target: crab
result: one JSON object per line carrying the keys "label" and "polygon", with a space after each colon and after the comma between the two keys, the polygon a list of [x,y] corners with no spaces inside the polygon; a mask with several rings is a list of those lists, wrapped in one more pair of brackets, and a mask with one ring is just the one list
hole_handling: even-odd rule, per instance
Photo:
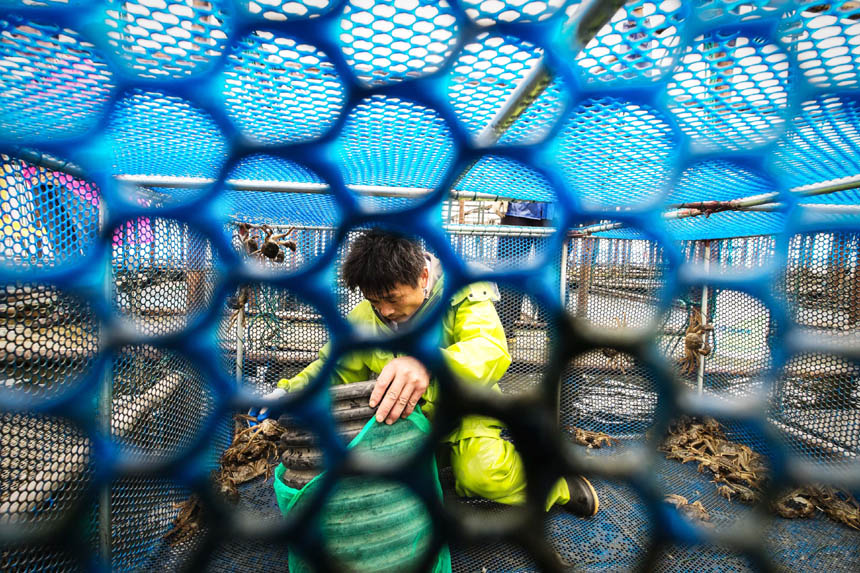
{"label": "crab", "polygon": [[721,496],[731,501],[733,493],[735,495],[735,490],[731,486],[723,484],[717,487],[717,493]]}
{"label": "crab", "polygon": [[701,312],[695,306],[690,314],[689,321],[684,340],[684,357],[679,360],[682,372],[689,375],[697,370],[700,357],[708,356],[711,352],[711,348],[707,343],[706,339],[708,331],[713,331],[713,326],[704,324]]}
{"label": "crab", "polygon": [[710,515],[701,503],[697,501],[691,503],[683,496],[675,494],[669,494],[665,496],[664,501],[672,505],[684,516],[694,522],[706,522],[710,521]]}
{"label": "crab", "polygon": [[590,449],[598,449],[604,446],[611,446],[618,442],[618,440],[602,432],[597,432],[586,430],[569,425],[564,427],[569,433],[572,441],[577,444],[585,446]]}
{"label": "crab", "polygon": [[[220,457],[218,470],[214,470],[210,475],[214,487],[221,498],[234,504],[239,502],[239,494],[237,486],[261,477],[268,479],[271,475],[279,455],[278,442],[286,429],[272,419],[267,419],[256,426],[243,429],[235,433],[231,444]],[[174,506],[179,511],[173,522],[172,526],[163,537],[172,546],[180,544],[192,538],[205,524],[205,510],[196,494],[192,494],[187,500]],[[245,421],[250,417],[238,414],[236,421]]]}
{"label": "crab", "polygon": [[252,236],[251,231],[254,227],[248,223],[244,222],[237,223],[237,235],[241,242],[244,250],[247,255],[251,255],[259,250],[259,244],[256,239]]}
{"label": "crab", "polygon": [[752,504],[756,502],[760,499],[760,494],[749,488],[740,484],[727,481],[717,487],[717,493],[722,496],[731,501],[733,496],[737,496],[738,500],[746,504]]}
{"label": "crab", "polygon": [[683,463],[685,463],[692,460],[692,456],[682,447],[675,445],[669,449],[665,450],[667,459],[672,459],[677,460]]}
{"label": "crab", "polygon": [[844,524],[856,530],[860,530],[860,504],[849,492],[842,490],[838,490],[832,487],[824,486],[810,487],[815,495],[815,505],[830,517],[833,520]]}
{"label": "crab", "polygon": [[241,286],[236,295],[230,296],[227,300],[227,304],[229,308],[234,309],[230,316],[228,324],[228,328],[231,328],[241,313],[243,313],[246,305],[249,299],[249,288],[246,286]]}
{"label": "crab", "polygon": [[295,241],[288,240],[294,231],[292,227],[285,233],[276,233],[269,225],[254,225],[244,222],[239,222],[236,233],[243,246],[244,253],[250,256],[261,259],[266,258],[277,263],[283,263],[285,258],[282,248],[287,248],[294,252],[298,249]]}
{"label": "crab", "polygon": [[664,501],[676,507],[687,504],[689,500],[685,497],[677,494],[668,494],[664,497]]}
{"label": "crab", "polygon": [[860,504],[851,494],[846,491],[823,485],[811,485],[795,488],[781,493],[771,505],[771,509],[779,515],[789,519],[814,517],[816,509],[823,512],[831,519],[854,529],[860,530]]}
{"label": "crab", "polygon": [[816,509],[815,504],[815,496],[806,488],[796,488],[782,495],[775,500],[772,505],[772,509],[782,517],[790,519],[811,517],[814,513]]}
{"label": "crab", "polygon": [[667,459],[677,460],[682,463],[693,462],[698,463],[698,473],[711,472],[719,494],[730,500],[736,499],[744,503],[754,503],[760,498],[760,494],[767,479],[767,473],[763,457],[745,445],[729,441],[718,422],[712,418],[706,417],[699,419],[683,416],[669,425],[669,433],[658,449],[666,453]]}
{"label": "crab", "polygon": [[[666,458],[686,462],[698,462],[698,470],[701,474],[707,470],[714,476],[712,480],[719,495],[731,501],[738,501],[745,504],[754,504],[760,501],[769,479],[764,457],[754,451],[747,445],[730,441],[717,420],[707,417],[700,419],[683,416],[669,424],[668,434],[658,448],[666,454]],[[812,517],[817,509],[823,512],[831,519],[854,529],[860,530],[860,503],[847,491],[819,484],[782,491],[769,505],[772,511],[785,518],[801,518]],[[682,505],[686,500],[680,496],[672,496],[666,499],[684,513],[686,506]]]}
{"label": "crab", "polygon": [[174,509],[179,509],[178,514],[174,519],[171,528],[164,534],[163,539],[171,546],[179,545],[187,541],[191,540],[202,527],[204,518],[204,508],[197,494],[192,494],[188,499],[183,502],[173,504]]}
{"label": "crab", "polygon": [[288,239],[295,229],[291,227],[286,233],[274,233],[272,229],[267,225],[259,227],[264,234],[264,240],[262,245],[257,253],[262,257],[265,257],[276,262],[284,262],[284,254],[281,249],[283,247],[295,252],[297,248],[296,242]]}

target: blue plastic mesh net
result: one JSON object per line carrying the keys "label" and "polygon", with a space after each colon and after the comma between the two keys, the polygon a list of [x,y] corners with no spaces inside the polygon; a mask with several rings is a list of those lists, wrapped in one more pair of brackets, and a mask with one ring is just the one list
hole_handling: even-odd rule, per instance
{"label": "blue plastic mesh net", "polygon": [[[504,420],[530,471],[528,511],[455,497],[450,469],[440,468],[446,498],[439,504],[418,471],[358,465],[362,473],[409,485],[427,507],[433,526],[432,551],[449,544],[455,571],[528,571],[543,569],[698,571],[798,570],[855,571],[860,567],[858,532],[819,513],[812,519],[783,520],[768,510],[769,499],[789,484],[825,483],[860,493],[860,119],[860,3],[855,0],[615,0],[611,1],[529,0],[0,0],[0,571],[286,569],[288,544],[303,548],[312,565],[327,566],[312,518],[280,519],[269,474],[241,486],[237,505],[225,505],[211,490],[210,475],[235,432],[233,416],[310,363],[328,340],[343,355],[361,339],[343,318],[360,299],[338,278],[339,263],[360,230],[379,225],[415,236],[442,261],[448,294],[480,278],[499,283],[498,310],[513,362],[500,383],[505,399],[494,403],[464,392],[443,366],[429,326],[374,343],[427,358],[450,400],[441,406],[455,417],[485,409]],[[755,508],[720,496],[707,473],[665,457],[656,447],[670,421],[683,414],[714,415],[731,438],[765,457],[772,480]],[[318,437],[333,469],[352,459],[336,437],[322,379],[282,406]],[[584,521],[556,508],[544,515],[541,500],[554,478],[572,472],[591,475],[602,504],[596,517]],[[208,510],[201,529],[178,544],[167,540],[184,501],[194,493]],[[269,231],[295,242],[274,260],[250,258],[239,229],[251,224],[255,241]],[[685,337],[694,308],[704,315],[710,352],[685,371]],[[662,501],[667,493],[698,501],[710,512],[710,526],[698,527]],[[509,222],[504,202],[548,202],[542,223]],[[618,441],[597,450],[569,444],[578,429],[605,433]],[[432,438],[415,455],[433,456]]]}

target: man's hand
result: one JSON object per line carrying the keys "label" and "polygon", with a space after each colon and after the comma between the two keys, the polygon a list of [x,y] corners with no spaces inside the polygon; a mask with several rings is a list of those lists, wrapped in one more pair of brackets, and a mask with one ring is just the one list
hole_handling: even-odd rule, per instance
{"label": "man's hand", "polygon": [[376,421],[391,424],[400,417],[408,417],[413,411],[419,400],[429,385],[430,377],[426,368],[415,358],[406,356],[393,359],[383,368],[378,377],[369,402],[370,407],[375,407],[379,404],[376,414]]}
{"label": "man's hand", "polygon": [[[264,407],[259,409],[255,408],[251,408],[248,413],[248,416],[257,420],[255,421],[248,420],[248,426],[251,427],[255,426],[270,417],[270,412],[268,407]],[[288,392],[282,388],[275,388],[274,390],[262,397],[263,399],[272,400],[280,398]]]}

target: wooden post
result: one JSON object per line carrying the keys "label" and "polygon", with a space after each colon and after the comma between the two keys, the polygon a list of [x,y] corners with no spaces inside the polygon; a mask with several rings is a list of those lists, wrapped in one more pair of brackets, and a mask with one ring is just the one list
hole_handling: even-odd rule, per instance
{"label": "wooden post", "polygon": [[[154,270],[158,265],[156,249],[156,243],[157,239],[159,222],[162,222],[163,226],[167,226],[167,223],[155,218],[150,219],[150,231],[152,235],[152,242],[148,244],[149,258],[149,267]],[[167,230],[165,230],[165,234],[167,234]]]}
{"label": "wooden post", "polygon": [[[709,291],[707,283],[703,285],[701,302],[702,322],[703,327],[708,325],[708,299]],[[700,397],[703,392],[704,368],[704,356],[699,354],[698,359],[697,387]],[[711,240],[705,240],[703,246],[704,250],[703,257],[705,274],[707,275],[710,270]],[[707,337],[707,331],[704,331],[703,337]]]}
{"label": "wooden post", "polygon": [[[243,379],[244,345],[245,315],[244,304],[240,300],[241,307],[237,309],[236,328],[236,371],[235,375],[237,386],[241,386]],[[252,287],[248,286],[249,291],[249,293]]]}
{"label": "wooden post", "polygon": [[594,249],[596,239],[586,237],[582,239],[582,255],[580,263],[579,281],[577,295],[577,308],[576,315],[581,318],[587,317],[588,303],[588,292],[590,284]]}
{"label": "wooden post", "polygon": [[855,258],[853,282],[853,286],[850,298],[849,307],[849,319],[852,323],[856,324],[860,323],[860,234],[856,234],[854,243],[855,245]]}
{"label": "wooden post", "polygon": [[124,257],[127,267],[125,272],[132,274],[131,268],[134,268],[134,279],[132,282],[132,287],[129,291],[129,310],[131,315],[139,314],[141,309],[140,299],[141,299],[139,275],[141,264],[140,239],[139,226],[136,219],[132,223],[132,234],[131,239],[127,242],[128,248],[125,252],[134,253]]}
{"label": "wooden post", "polygon": [[568,262],[569,244],[572,239],[565,239],[562,245],[562,248],[560,264],[560,298],[562,307],[566,309],[567,278]]}
{"label": "wooden post", "polygon": [[[108,481],[100,487],[99,494],[98,539],[101,563],[105,570],[111,570],[112,551],[111,483]],[[113,358],[109,358],[104,366],[98,400],[97,413],[99,428],[105,439],[111,439],[111,420],[113,380]],[[107,267],[102,286],[105,298],[109,301],[112,295],[113,266],[113,256],[112,251],[106,263]],[[104,230],[107,214],[103,198],[99,203],[99,224],[100,230]],[[125,240],[125,232],[120,228],[121,237],[123,248],[123,260],[128,249]],[[101,338],[103,344],[108,334],[104,325],[100,325]]]}
{"label": "wooden post", "polygon": [[843,289],[845,289],[846,276],[849,268],[849,254],[848,243],[846,235],[842,233],[833,233],[828,259],[827,278],[827,287],[826,291],[833,299],[831,303],[834,307],[839,307],[846,298]]}

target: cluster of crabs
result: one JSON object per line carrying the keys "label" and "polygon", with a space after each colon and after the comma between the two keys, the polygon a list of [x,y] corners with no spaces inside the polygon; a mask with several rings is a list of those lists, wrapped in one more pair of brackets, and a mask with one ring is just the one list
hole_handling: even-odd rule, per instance
{"label": "cluster of crabs", "polygon": [[[746,445],[728,440],[719,422],[710,417],[698,418],[683,416],[669,426],[668,431],[659,448],[669,460],[697,463],[699,473],[709,473],[719,495],[731,501],[735,500],[749,505],[760,502],[769,479],[765,458]],[[819,510],[833,520],[860,531],[860,504],[849,492],[828,486],[814,484],[782,491],[769,503],[770,510],[782,517],[791,519],[814,517]],[[675,494],[667,494],[664,501],[674,506],[685,517],[710,528],[711,516],[701,501],[689,501],[686,497]],[[593,449],[615,445],[619,441],[607,434],[570,426],[564,426],[572,442]]]}
{"label": "cluster of crabs", "polygon": [[[231,445],[222,455],[219,460],[219,469],[212,472],[210,478],[219,497],[234,505],[239,502],[238,486],[262,476],[270,477],[278,461],[282,448],[279,441],[285,429],[273,419],[267,419],[253,427],[245,427],[244,422],[257,419],[244,415],[235,416],[236,430]],[[205,519],[203,506],[197,494],[192,494],[189,498],[175,506],[179,511],[164,538],[169,544],[174,546],[190,540],[203,528]]]}
{"label": "cluster of crabs", "polygon": [[[285,259],[285,248],[295,253],[297,249],[296,241],[289,239],[295,230],[292,226],[284,233],[276,233],[268,224],[256,225],[245,222],[238,222],[236,226],[236,231],[234,237],[238,239],[242,246],[243,253],[250,258],[261,262],[268,261],[275,263],[283,263]],[[228,326],[231,327],[249,300],[250,295],[248,287],[240,287],[236,294],[228,298],[227,303],[232,312]]]}
{"label": "cluster of crabs", "polygon": [[[759,502],[769,479],[764,457],[744,445],[728,440],[720,424],[712,418],[699,419],[683,416],[670,425],[668,433],[660,447],[668,459],[678,460],[682,463],[697,462],[699,472],[711,472],[718,494],[730,500],[737,500],[748,505]],[[785,518],[810,518],[820,510],[831,519],[854,529],[860,530],[860,504],[849,492],[828,486],[814,484],[782,491],[770,504],[770,510]],[[667,500],[688,516],[703,521],[709,521],[709,516],[700,502],[689,503],[681,496],[672,495]]]}
{"label": "cluster of crabs", "polygon": [[276,233],[269,225],[255,225],[245,222],[241,222],[236,224],[236,236],[240,241],[246,255],[261,260],[267,259],[276,263],[283,263],[285,259],[284,247],[294,252],[297,248],[297,243],[289,238],[295,230],[291,227],[284,233]]}
{"label": "cluster of crabs", "polygon": [[684,416],[670,425],[668,434],[660,447],[668,459],[678,460],[682,463],[697,462],[699,472],[710,471],[717,486],[717,493],[730,500],[734,498],[744,503],[754,503],[759,499],[761,490],[767,477],[763,456],[751,450],[748,446],[727,440],[719,423],[711,417],[698,420]]}

